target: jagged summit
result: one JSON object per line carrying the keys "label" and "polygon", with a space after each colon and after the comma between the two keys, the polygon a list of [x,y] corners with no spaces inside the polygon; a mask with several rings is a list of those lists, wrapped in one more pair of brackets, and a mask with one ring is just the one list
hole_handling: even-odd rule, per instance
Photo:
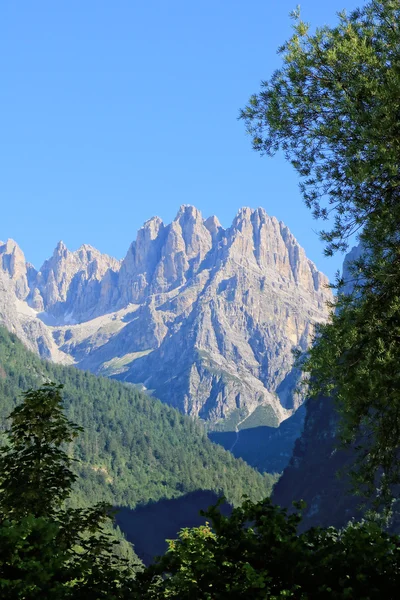
{"label": "jagged summit", "polygon": [[57,244],[53,252],[53,253],[52,257],[56,259],[58,257],[64,256],[70,253],[70,252],[67,247],[61,239]]}
{"label": "jagged summit", "polygon": [[119,261],[86,244],[72,252],[61,241],[38,273],[28,265],[21,250],[10,243],[0,246],[0,270],[7,275],[16,298],[33,314],[37,311],[44,321],[52,324],[50,339],[55,340],[59,352],[73,360],[77,366],[145,386],[161,399],[178,407],[184,412],[199,416],[216,424],[228,418],[233,427],[251,415],[254,422],[278,423],[291,414],[301,400],[294,392],[297,376],[292,369],[292,347],[307,348],[315,323],[327,318],[326,302],[331,299],[326,277],[316,269],[287,227],[261,208],[240,208],[229,228],[224,229],[215,215],[205,219],[196,207],[184,203],[171,223],[165,225],[159,217],[148,219],[138,231],[123,260]]}
{"label": "jagged summit", "polygon": [[154,216],[144,222],[143,226],[141,227],[139,231],[142,229],[146,229],[150,230],[157,231],[164,225],[162,220],[159,216]]}
{"label": "jagged summit", "polygon": [[[71,251],[61,239],[57,244],[53,252],[52,257],[57,260],[61,258],[65,258],[69,256],[73,256],[77,257],[82,256],[85,254],[91,254],[100,257],[105,257],[110,260],[118,262],[116,259],[106,254],[102,253],[93,246],[89,244],[84,243],[79,246],[76,250]],[[43,270],[43,266],[48,264],[51,259],[47,259],[42,266],[41,271]]]}
{"label": "jagged summit", "polygon": [[210,232],[215,232],[219,230],[219,229],[223,229],[219,220],[216,216],[211,216],[204,220],[204,224]]}
{"label": "jagged summit", "polygon": [[114,258],[100,252],[92,246],[84,244],[74,251],[70,251],[61,240],[57,245],[50,259],[46,260],[30,284],[29,303],[37,310],[52,315],[58,319],[67,314],[71,317],[72,313],[80,314],[91,310],[96,303],[101,282],[108,270],[118,271],[120,267],[120,262]]}
{"label": "jagged summit", "polygon": [[25,299],[29,292],[28,273],[32,271],[32,268],[26,263],[24,253],[16,242],[10,238],[4,243],[0,245],[0,268],[7,274],[10,279],[10,286],[14,291],[18,299]]}
{"label": "jagged summit", "polygon": [[200,211],[194,206],[190,204],[182,204],[179,209],[177,214],[174,220],[176,221],[180,219],[182,217],[188,218],[192,218],[196,220],[202,220],[202,216]]}
{"label": "jagged summit", "polygon": [[0,247],[3,246],[4,246],[4,251],[5,251],[9,252],[14,250],[15,249],[19,248],[19,247],[16,241],[11,238],[8,238],[6,242],[0,242]]}
{"label": "jagged summit", "polygon": [[82,245],[75,251],[79,253],[80,251],[87,252],[92,252],[96,253],[99,252],[96,248],[89,244],[84,244],[80,244]]}

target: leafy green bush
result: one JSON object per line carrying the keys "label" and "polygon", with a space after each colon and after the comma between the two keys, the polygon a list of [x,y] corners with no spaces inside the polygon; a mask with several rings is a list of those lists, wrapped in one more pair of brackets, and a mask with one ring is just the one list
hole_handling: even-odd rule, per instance
{"label": "leafy green bush", "polygon": [[292,598],[298,600],[343,599],[366,600],[397,599],[400,582],[400,539],[382,531],[376,522],[350,523],[344,530],[314,528],[300,535],[297,532],[301,517],[298,513],[288,516],[285,510],[274,505],[267,499],[257,503],[247,500],[228,517],[221,515],[217,505],[205,513],[212,525],[181,531],[178,539],[169,542],[169,550],[157,563],[137,576],[137,597],[146,600],[177,598],[181,600],[256,600]]}

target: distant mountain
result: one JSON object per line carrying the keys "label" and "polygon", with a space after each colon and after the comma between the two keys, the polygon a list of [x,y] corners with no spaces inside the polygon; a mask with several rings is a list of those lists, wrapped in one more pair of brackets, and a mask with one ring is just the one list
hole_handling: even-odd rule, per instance
{"label": "distant mountain", "polygon": [[25,260],[23,253],[15,242],[11,240],[5,243],[0,242],[0,323],[13,333],[31,350],[43,357],[61,363],[73,363],[73,359],[59,350],[53,338],[51,330],[38,318],[35,310],[28,304],[26,300],[29,293],[28,276],[32,274],[36,277],[36,272]]}
{"label": "distant mountain", "polygon": [[223,229],[215,216],[204,220],[196,207],[183,205],[172,223],[165,225],[157,216],[146,222],[131,245],[124,260],[118,261],[86,245],[71,253],[61,241],[39,272],[26,262],[22,252],[12,240],[0,246],[0,269],[4,282],[3,301],[9,308],[0,319],[28,345],[42,356],[135,384],[185,413],[207,420],[212,428],[230,430],[260,425],[276,426],[292,414],[302,401],[295,392],[299,374],[293,370],[292,348],[307,348],[315,324],[328,318],[327,301],[331,299],[326,277],[318,271],[285,225],[266,214],[264,209],[241,208],[229,229]]}

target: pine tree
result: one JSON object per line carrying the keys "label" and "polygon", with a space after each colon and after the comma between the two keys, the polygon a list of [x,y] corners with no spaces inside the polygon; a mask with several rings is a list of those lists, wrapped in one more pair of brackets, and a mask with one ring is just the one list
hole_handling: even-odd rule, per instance
{"label": "pine tree", "polygon": [[71,468],[73,459],[67,452],[68,446],[82,429],[67,419],[63,413],[61,392],[62,386],[47,384],[36,390],[32,389],[23,394],[23,402],[10,413],[11,427],[6,433],[7,443],[0,449],[0,597],[5,600],[24,599],[77,600],[81,598],[87,600],[128,598],[132,581],[130,569],[126,561],[117,557],[114,552],[114,544],[102,526],[110,520],[110,508],[103,503],[84,509],[65,508],[65,502],[69,496],[76,477]]}

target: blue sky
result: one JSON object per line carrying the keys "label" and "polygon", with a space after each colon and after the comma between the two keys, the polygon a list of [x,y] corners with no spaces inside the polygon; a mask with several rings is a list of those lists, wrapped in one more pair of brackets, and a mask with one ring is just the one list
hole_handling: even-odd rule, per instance
{"label": "blue sky", "polygon": [[[195,204],[205,217],[216,213],[223,225],[228,227],[240,206],[261,207],[285,222],[318,267],[332,277],[343,258],[324,259],[316,231],[319,227],[301,201],[297,176],[280,155],[272,159],[262,158],[253,151],[242,122],[237,120],[239,109],[280,64],[276,49],[290,34],[289,14],[297,0],[200,0],[108,0],[16,2],[5,0],[0,4],[0,167],[0,239],[13,238],[21,245],[28,260],[39,268],[61,238],[72,251],[85,242],[121,259],[140,226],[154,214],[169,222],[183,203]],[[336,22],[335,13],[343,8],[352,9],[360,3],[351,0],[305,1],[301,3],[303,18],[313,25]]]}

